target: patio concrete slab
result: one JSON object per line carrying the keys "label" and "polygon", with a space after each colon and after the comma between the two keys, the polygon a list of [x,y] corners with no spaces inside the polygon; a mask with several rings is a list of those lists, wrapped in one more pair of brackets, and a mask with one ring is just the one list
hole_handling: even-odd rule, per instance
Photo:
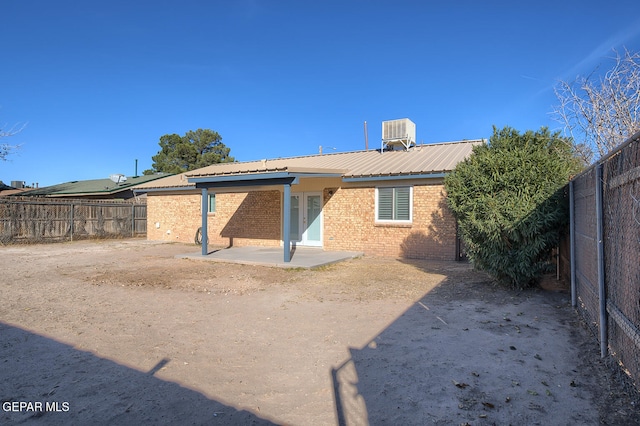
{"label": "patio concrete slab", "polygon": [[183,258],[219,262],[287,268],[302,268],[309,269],[331,264],[362,256],[363,252],[343,251],[325,251],[321,248],[303,247],[297,247],[291,249],[291,262],[284,262],[284,251],[282,247],[231,247],[229,248],[223,248],[211,251],[208,255],[204,256],[200,253],[194,253],[174,256],[177,258]]}

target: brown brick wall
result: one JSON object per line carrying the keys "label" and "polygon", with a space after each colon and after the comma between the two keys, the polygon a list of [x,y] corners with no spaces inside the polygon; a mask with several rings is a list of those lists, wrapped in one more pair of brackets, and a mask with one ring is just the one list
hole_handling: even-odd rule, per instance
{"label": "brown brick wall", "polygon": [[213,219],[214,224],[208,232],[213,244],[217,241],[224,244],[238,246],[256,245],[261,246],[279,246],[281,237],[281,192],[277,191],[259,191],[244,193],[217,194],[216,199],[217,209]]}
{"label": "brown brick wall", "polygon": [[[247,245],[276,246],[280,244],[280,230],[281,216],[280,212],[281,196],[279,191],[263,191],[246,193],[216,193],[216,212],[208,215],[208,233],[210,245],[239,246]],[[174,241],[188,243],[194,242],[195,233],[201,225],[201,193],[195,193],[148,195],[148,226],[147,239],[152,240]]]}
{"label": "brown brick wall", "polygon": [[[375,188],[333,188],[324,190],[325,208],[324,206],[324,248],[328,250],[351,250],[364,251],[367,255],[450,260],[455,260],[455,241],[456,229],[455,220],[446,205],[443,185],[413,185],[413,220],[411,224],[375,224]],[[328,195],[331,190],[334,195]]]}
{"label": "brown brick wall", "polygon": [[[392,225],[375,223],[375,187],[335,188],[325,188],[323,192],[324,203],[323,214],[323,245],[325,250],[343,250],[364,251],[367,255],[450,260],[455,259],[455,222],[446,205],[443,184],[413,185],[413,220],[411,224]],[[274,190],[243,193],[217,193],[216,212],[209,215],[208,222],[210,243],[214,245],[244,245],[279,246],[281,239],[281,191]],[[200,193],[174,195],[148,195],[148,238],[152,240],[168,240],[191,243],[201,222]],[[156,222],[160,223],[160,227],[156,228]]]}
{"label": "brown brick wall", "polygon": [[201,225],[201,197],[200,193],[181,194],[164,194],[158,195],[154,193],[149,193],[147,197],[147,239],[152,240],[172,241],[189,243],[193,243],[196,232]]}

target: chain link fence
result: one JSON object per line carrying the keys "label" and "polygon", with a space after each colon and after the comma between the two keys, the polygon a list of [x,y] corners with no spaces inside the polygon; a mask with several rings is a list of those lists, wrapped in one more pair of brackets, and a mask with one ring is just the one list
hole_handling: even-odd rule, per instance
{"label": "chain link fence", "polygon": [[95,200],[56,200],[26,197],[1,197],[0,202],[0,244],[27,243],[43,243],[93,238],[117,238],[146,236],[146,204]]}
{"label": "chain link fence", "polygon": [[595,198],[596,182],[595,169],[590,169],[573,181],[573,201],[575,213],[573,217],[574,237],[574,255],[573,260],[575,267],[575,276],[574,283],[580,311],[591,331],[597,336],[600,325],[599,320],[599,305],[598,298],[599,292],[597,266],[597,239]]}
{"label": "chain link fence", "polygon": [[605,256],[604,257],[604,272],[607,289],[606,309],[608,314],[608,328],[609,350],[630,372],[636,384],[640,385],[640,133],[637,138],[620,149],[603,164],[603,219]]}
{"label": "chain link fence", "polygon": [[602,356],[610,354],[631,378],[636,387],[640,389],[640,132],[624,143],[621,147],[575,178],[570,184],[572,208],[570,245],[573,253],[571,266],[572,300],[592,331],[599,336]]}

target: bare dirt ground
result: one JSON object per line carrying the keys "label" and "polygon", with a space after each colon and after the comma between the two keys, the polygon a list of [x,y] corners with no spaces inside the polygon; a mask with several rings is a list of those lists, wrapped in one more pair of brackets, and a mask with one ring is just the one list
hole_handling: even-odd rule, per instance
{"label": "bare dirt ground", "polygon": [[236,424],[347,425],[377,424],[400,425],[511,425],[639,424],[638,394],[599,357],[599,346],[572,309],[567,292],[536,290],[519,292],[502,289],[464,263],[407,261],[366,257],[314,270],[287,270],[173,258],[177,254],[194,252],[194,246],[129,240],[0,247],[0,424]]}

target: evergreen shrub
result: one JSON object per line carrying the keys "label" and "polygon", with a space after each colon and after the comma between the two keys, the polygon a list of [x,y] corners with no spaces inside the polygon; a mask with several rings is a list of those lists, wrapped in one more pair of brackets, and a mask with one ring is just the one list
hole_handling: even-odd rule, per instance
{"label": "evergreen shrub", "polygon": [[568,222],[568,201],[564,189],[571,176],[579,170],[580,164],[573,152],[571,141],[543,127],[538,131],[528,131],[523,134],[512,128],[506,127],[500,130],[494,127],[489,143],[475,147],[470,157],[458,164],[454,171],[445,178],[448,204],[457,220],[469,259],[476,268],[488,272],[498,280],[515,288],[524,288],[534,285],[550,266],[552,249],[558,244],[562,232],[566,229]]}

